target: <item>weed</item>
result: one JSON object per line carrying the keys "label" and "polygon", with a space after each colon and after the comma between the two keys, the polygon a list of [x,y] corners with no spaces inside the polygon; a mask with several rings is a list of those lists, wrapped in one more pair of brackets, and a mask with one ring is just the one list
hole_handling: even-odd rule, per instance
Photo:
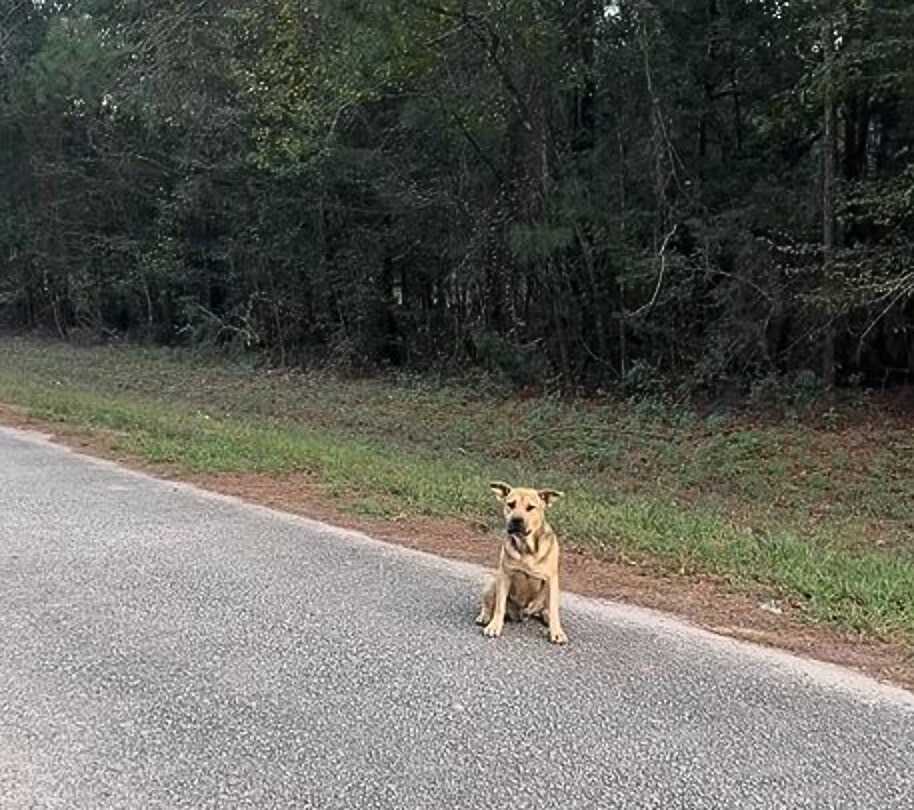
{"label": "weed", "polygon": [[809,617],[878,635],[898,634],[914,640],[914,556],[910,551],[914,466],[909,427],[882,424],[877,432],[842,420],[838,431],[827,416],[809,425],[791,421],[759,422],[726,410],[700,421],[690,406],[659,396],[624,402],[569,402],[556,397],[512,398],[477,387],[431,383],[416,377],[348,379],[319,372],[274,372],[171,351],[124,347],[79,347],[8,339],[0,341],[0,400],[17,404],[36,415],[80,431],[103,432],[118,451],[191,472],[303,473],[354,513],[381,517],[394,514],[460,517],[495,526],[486,484],[492,477],[564,488],[569,496],[555,508],[554,522],[571,546],[610,554],[639,555],[671,570],[724,576],[735,587],[763,587],[802,605]]}

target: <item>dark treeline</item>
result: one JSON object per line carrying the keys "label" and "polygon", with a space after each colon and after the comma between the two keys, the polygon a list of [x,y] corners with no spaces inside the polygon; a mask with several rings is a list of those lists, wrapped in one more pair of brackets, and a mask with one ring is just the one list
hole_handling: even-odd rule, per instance
{"label": "dark treeline", "polygon": [[357,0],[0,0],[0,321],[7,327],[190,344],[205,342],[262,353],[285,365],[317,358],[350,366],[487,367],[521,384],[538,376],[562,385],[646,388],[674,380],[713,391],[777,377],[826,385],[914,383],[914,5],[908,0]]}

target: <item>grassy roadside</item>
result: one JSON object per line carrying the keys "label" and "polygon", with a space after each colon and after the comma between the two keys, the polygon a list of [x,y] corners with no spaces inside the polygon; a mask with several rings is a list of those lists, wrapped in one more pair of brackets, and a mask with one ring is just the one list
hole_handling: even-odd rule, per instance
{"label": "grassy roadside", "polygon": [[578,548],[631,557],[673,572],[722,577],[735,589],[760,590],[789,602],[808,619],[914,644],[914,513],[914,452],[909,425],[871,409],[827,410],[802,419],[764,421],[721,411],[702,415],[664,403],[565,403],[556,399],[521,399],[454,385],[433,386],[418,380],[345,380],[324,374],[277,374],[165,352],[128,348],[86,348],[0,338],[0,400],[80,432],[104,431],[116,451],[190,472],[305,472],[347,511],[384,517],[403,514],[463,518],[495,526],[495,514],[484,483],[494,477],[565,488],[569,496],[555,508],[554,524]]}

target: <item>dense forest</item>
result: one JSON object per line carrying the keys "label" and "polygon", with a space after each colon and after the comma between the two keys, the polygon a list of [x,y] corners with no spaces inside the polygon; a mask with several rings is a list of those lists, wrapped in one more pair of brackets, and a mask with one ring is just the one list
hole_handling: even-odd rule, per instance
{"label": "dense forest", "polygon": [[561,387],[649,390],[676,382],[700,390],[743,389],[769,379],[814,386],[914,383],[914,4],[905,0],[265,0],[0,0],[0,324],[7,329],[48,331],[61,336],[217,345],[287,365],[318,361],[353,367],[484,368],[520,385],[540,379]]}

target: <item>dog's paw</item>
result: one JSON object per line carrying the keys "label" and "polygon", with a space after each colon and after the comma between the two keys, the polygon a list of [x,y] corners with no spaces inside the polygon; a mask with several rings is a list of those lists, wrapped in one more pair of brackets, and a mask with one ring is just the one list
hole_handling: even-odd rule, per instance
{"label": "dog's paw", "polygon": [[487,625],[490,621],[490,617],[485,611],[481,611],[475,619],[475,624],[481,626]]}
{"label": "dog's paw", "polygon": [[568,640],[566,635],[563,630],[560,629],[555,631],[551,630],[549,632],[549,639],[552,643],[561,645],[566,644]]}
{"label": "dog's paw", "polygon": [[503,628],[501,623],[498,623],[494,621],[490,621],[484,628],[483,631],[484,635],[491,638],[496,638],[500,636]]}

